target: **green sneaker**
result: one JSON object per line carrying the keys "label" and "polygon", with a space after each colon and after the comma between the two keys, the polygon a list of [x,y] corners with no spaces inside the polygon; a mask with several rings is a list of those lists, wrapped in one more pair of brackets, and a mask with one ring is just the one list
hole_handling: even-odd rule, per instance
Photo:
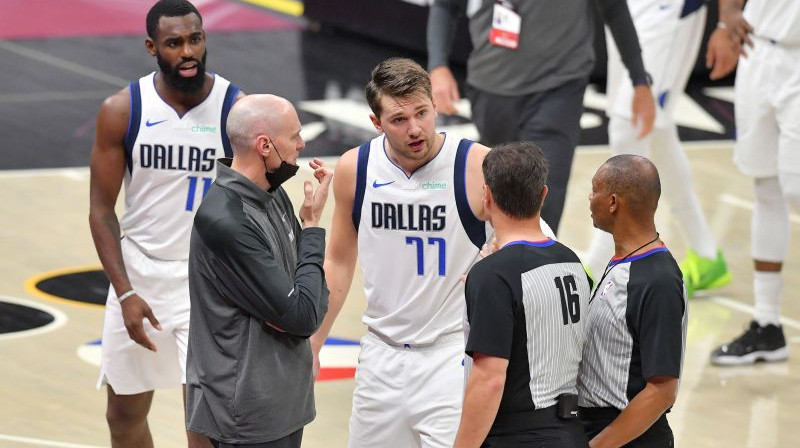
{"label": "green sneaker", "polygon": [[721,287],[727,284],[731,281],[731,276],[721,251],[717,251],[717,257],[713,259],[706,258],[699,256],[694,250],[688,249],[686,258],[679,265],[682,272],[688,296],[692,297],[696,291],[716,288]]}
{"label": "green sneaker", "polygon": [[596,281],[592,271],[588,265],[584,264],[583,265],[584,270],[589,278],[591,285],[592,289],[595,285]]}

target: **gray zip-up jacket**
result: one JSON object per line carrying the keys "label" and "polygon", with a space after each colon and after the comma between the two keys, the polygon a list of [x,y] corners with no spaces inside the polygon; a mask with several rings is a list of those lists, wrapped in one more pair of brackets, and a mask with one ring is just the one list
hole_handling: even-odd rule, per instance
{"label": "gray zip-up jacket", "polygon": [[325,230],[320,228],[301,229],[288,196],[282,188],[269,194],[229,167],[231,159],[220,159],[217,164],[218,179],[210,188],[196,214],[190,242],[189,271],[191,310],[187,371],[187,428],[222,442],[234,444],[251,444],[272,441],[293,433],[315,418],[312,370],[312,355],[308,338],[319,327],[327,310],[328,292],[324,282],[323,264]]}

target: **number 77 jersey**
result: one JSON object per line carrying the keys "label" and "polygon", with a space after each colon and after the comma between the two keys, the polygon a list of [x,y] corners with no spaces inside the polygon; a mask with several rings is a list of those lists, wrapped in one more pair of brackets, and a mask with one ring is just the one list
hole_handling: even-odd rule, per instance
{"label": "number 77 jersey", "polygon": [[379,136],[359,148],[353,218],[358,235],[358,252],[363,275],[367,307],[362,320],[371,330],[398,344],[430,344],[441,335],[462,330],[464,311],[464,284],[461,279],[478,259],[480,249],[492,232],[491,227],[474,216],[467,200],[465,181],[466,160],[473,142],[445,134],[443,146],[436,156],[409,176],[391,161],[386,153],[384,135]]}
{"label": "number 77 jersey", "polygon": [[215,159],[232,155],[225,128],[227,116],[239,89],[220,76],[215,74],[212,90],[202,102],[181,116],[158,95],[154,83],[154,72],[130,84],[130,120],[124,143],[126,153],[125,192],[126,211],[120,223],[123,234],[150,256],[164,260],[188,260],[189,240],[195,211],[214,180],[216,174]]}

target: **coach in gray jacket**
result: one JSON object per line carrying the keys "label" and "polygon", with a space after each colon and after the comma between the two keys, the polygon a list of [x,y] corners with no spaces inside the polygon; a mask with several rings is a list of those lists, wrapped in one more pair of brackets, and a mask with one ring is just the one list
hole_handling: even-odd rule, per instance
{"label": "coach in gray jacket", "polygon": [[189,275],[191,310],[186,386],[187,430],[208,436],[215,447],[239,446],[279,448],[300,446],[303,427],[315,418],[311,351],[308,338],[320,325],[326,312],[328,300],[323,271],[325,231],[317,226],[325,203],[332,174],[319,159],[309,162],[320,185],[315,191],[307,180],[304,187],[305,198],[299,213],[303,226],[296,219],[291,202],[280,184],[296,173],[298,153],[304,148],[297,112],[288,100],[270,95],[252,95],[239,100],[230,111],[227,126],[234,158],[217,160],[217,180],[210,188],[196,214],[190,242]]}

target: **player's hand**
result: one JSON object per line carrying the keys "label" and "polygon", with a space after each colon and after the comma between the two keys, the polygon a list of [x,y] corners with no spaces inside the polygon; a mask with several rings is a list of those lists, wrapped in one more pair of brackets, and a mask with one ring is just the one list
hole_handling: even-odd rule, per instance
{"label": "player's hand", "polygon": [[460,100],[460,96],[457,83],[450,69],[446,66],[439,66],[430,71],[430,76],[432,87],[433,98],[437,111],[447,115],[451,115],[456,114],[455,104]]}
{"label": "player's hand", "polygon": [[754,45],[750,35],[752,34],[753,28],[745,19],[740,8],[735,5],[730,5],[720,10],[720,22],[724,24],[724,28],[728,33],[731,39],[735,51],[737,55],[747,56],[744,47],[745,44],[751,47]]}
{"label": "player's hand", "polygon": [[716,28],[712,33],[707,44],[706,63],[706,67],[711,70],[709,75],[710,79],[715,80],[722,78],[732,72],[735,68],[738,62],[738,56],[735,45],[728,32],[724,29],[720,28]]}
{"label": "player's hand", "polygon": [[[479,256],[482,258],[486,257],[497,251],[500,248],[497,244],[496,238],[493,238],[492,240],[484,244],[479,252]],[[460,277],[460,280],[465,283],[467,279],[467,274],[465,274]]]}
{"label": "player's hand", "polygon": [[310,181],[304,181],[304,201],[300,209],[299,214],[304,228],[313,227],[318,227],[320,218],[327,200],[330,185],[333,175],[332,171],[328,169],[324,162],[318,158],[314,158],[308,165],[314,170],[314,176],[320,184],[315,190]]}
{"label": "player's hand", "polygon": [[492,240],[483,245],[479,253],[480,257],[484,258],[490,255],[498,250],[499,248],[497,244],[496,238],[493,238]]}
{"label": "player's hand", "polygon": [[144,328],[144,320],[147,319],[152,327],[161,332],[162,328],[149,305],[138,294],[134,294],[121,302],[121,306],[124,323],[130,338],[138,344],[147,349],[156,352],[157,348],[153,342],[147,335]]}
{"label": "player's hand", "polygon": [[641,139],[648,135],[652,130],[655,119],[656,111],[655,103],[651,89],[648,85],[638,85],[634,87],[634,92],[632,104],[632,125],[640,130],[637,139]]}

